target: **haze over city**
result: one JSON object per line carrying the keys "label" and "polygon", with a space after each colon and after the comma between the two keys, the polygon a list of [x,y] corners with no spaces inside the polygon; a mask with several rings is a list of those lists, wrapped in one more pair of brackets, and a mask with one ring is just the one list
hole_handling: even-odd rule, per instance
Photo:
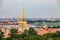
{"label": "haze over city", "polygon": [[[50,17],[59,18],[60,16],[60,1],[58,0],[24,0],[24,2],[25,14],[27,18],[45,18]],[[22,9],[22,0],[0,0],[0,18],[5,18],[9,17],[7,18],[12,17],[10,18],[16,17],[17,18],[19,12],[21,17]]]}
{"label": "haze over city", "polygon": [[0,0],[0,40],[60,40],[60,0]]}

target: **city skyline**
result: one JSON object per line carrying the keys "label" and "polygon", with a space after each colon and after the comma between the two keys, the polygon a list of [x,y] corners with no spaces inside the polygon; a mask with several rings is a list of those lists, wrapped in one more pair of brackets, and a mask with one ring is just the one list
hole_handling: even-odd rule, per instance
{"label": "city skyline", "polygon": [[[60,2],[59,4],[60,1],[58,0],[24,0],[24,4],[25,12],[27,18],[42,18],[53,17],[57,17],[58,18],[59,17],[60,19]],[[18,15],[18,10],[20,14],[21,17],[22,13],[22,0],[0,0],[0,18],[4,18],[9,17],[7,18],[12,17],[10,18],[16,17],[17,19]]]}

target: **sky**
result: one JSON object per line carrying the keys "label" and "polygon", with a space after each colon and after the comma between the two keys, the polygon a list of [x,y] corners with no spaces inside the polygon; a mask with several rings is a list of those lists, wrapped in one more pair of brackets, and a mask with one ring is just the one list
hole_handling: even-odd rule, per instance
{"label": "sky", "polygon": [[27,18],[48,18],[52,17],[56,18],[60,18],[60,0],[0,0],[0,18],[14,18],[12,17],[17,18],[19,14],[21,18],[22,16],[22,2],[24,2],[25,14]]}

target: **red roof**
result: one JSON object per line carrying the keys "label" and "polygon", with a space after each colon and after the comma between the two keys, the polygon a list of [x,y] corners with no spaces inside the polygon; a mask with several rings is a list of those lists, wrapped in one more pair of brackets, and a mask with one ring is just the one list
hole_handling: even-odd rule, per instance
{"label": "red roof", "polygon": [[42,35],[48,33],[53,33],[57,31],[60,31],[60,28],[43,28],[39,30],[36,30],[38,34],[38,35]]}

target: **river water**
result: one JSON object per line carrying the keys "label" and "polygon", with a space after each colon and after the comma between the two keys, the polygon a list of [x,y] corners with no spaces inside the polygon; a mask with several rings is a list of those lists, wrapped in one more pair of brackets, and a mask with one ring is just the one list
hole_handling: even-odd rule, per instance
{"label": "river water", "polygon": [[[15,27],[19,25],[0,25],[0,27],[7,28],[9,29]],[[35,29],[36,26],[32,24],[29,24],[28,27],[34,27]]]}

